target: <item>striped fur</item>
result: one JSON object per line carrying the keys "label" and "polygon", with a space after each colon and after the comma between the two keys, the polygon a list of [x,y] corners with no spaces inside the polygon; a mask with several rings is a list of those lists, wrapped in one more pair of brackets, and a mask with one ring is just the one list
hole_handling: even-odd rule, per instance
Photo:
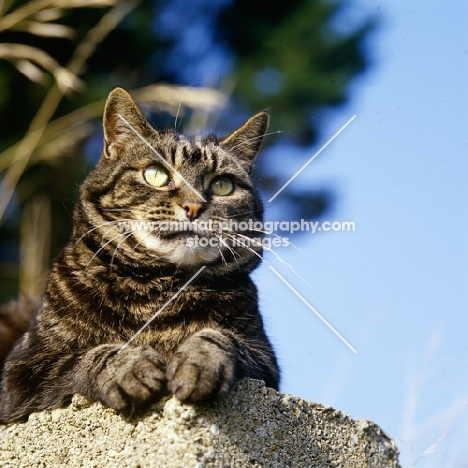
{"label": "striped fur", "polygon": [[[236,380],[247,376],[262,379],[273,388],[278,388],[279,373],[275,355],[265,334],[258,308],[257,291],[248,274],[260,263],[261,247],[187,247],[187,237],[195,235],[192,231],[168,232],[160,230],[161,223],[188,220],[187,203],[198,206],[197,221],[213,220],[262,221],[262,205],[249,176],[254,159],[260,148],[268,123],[268,115],[263,112],[253,117],[238,130],[221,139],[214,136],[189,138],[170,131],[159,132],[151,127],[128,93],[118,88],[109,95],[104,116],[104,148],[101,160],[82,185],[74,215],[74,230],[71,240],[54,264],[42,304],[26,331],[18,340],[4,363],[0,392],[0,423],[23,420],[33,411],[55,408],[68,403],[73,393],[79,393],[119,410],[134,410],[171,391],[182,401],[195,403],[215,400],[226,395]],[[145,180],[145,168],[161,162],[161,157],[171,165],[169,185],[155,188]],[[207,267],[127,348],[121,349],[153,314],[169,301],[201,266]],[[227,196],[216,196],[209,184],[219,175],[230,176],[235,189]],[[117,223],[136,220],[151,222],[156,227],[149,231],[122,230]],[[205,230],[201,233],[209,238],[217,238],[216,232]],[[246,231],[241,236],[260,237],[262,233]],[[239,233],[231,232],[230,237],[239,237]]]}

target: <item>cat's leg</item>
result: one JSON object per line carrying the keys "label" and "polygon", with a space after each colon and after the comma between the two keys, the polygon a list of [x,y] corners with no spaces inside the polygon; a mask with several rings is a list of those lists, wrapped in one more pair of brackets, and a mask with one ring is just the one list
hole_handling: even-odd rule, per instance
{"label": "cat's leg", "polygon": [[166,377],[166,362],[156,350],[150,346],[128,347],[121,351],[122,343],[98,346],[85,352],[69,353],[62,350],[45,350],[38,346],[25,347],[17,346],[7,359],[3,371],[0,393],[0,422],[5,423],[23,420],[32,412],[56,408],[68,404],[73,393],[79,393],[93,401],[100,401],[106,405],[117,410],[132,410],[158,398],[165,391]]}
{"label": "cat's leg", "polygon": [[166,362],[156,350],[148,345],[136,347],[128,347],[122,350],[122,345],[102,345],[88,351],[81,359],[73,376],[73,392],[82,394],[92,400],[97,400],[116,410],[132,410],[158,398],[165,390],[166,378],[165,374],[166,368]]}
{"label": "cat's leg", "polygon": [[168,388],[180,401],[193,403],[213,401],[225,397],[229,392],[236,381],[244,377],[250,377],[264,380],[269,387],[278,388],[279,372],[273,352],[268,342],[248,340],[241,336],[228,331],[207,328],[192,336],[180,345],[168,365],[167,372]]}

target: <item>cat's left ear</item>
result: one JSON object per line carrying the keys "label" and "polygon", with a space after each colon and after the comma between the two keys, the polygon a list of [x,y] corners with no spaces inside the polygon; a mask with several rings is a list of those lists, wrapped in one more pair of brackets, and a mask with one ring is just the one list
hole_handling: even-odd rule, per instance
{"label": "cat's left ear", "polygon": [[247,172],[251,172],[254,160],[262,146],[265,134],[267,130],[269,122],[269,115],[265,110],[252,117],[242,126],[229,135],[225,136],[220,139],[220,146],[236,155]]}
{"label": "cat's left ear", "polygon": [[106,102],[103,119],[104,141],[103,158],[110,159],[114,159],[124,152],[126,147],[148,133],[150,127],[144,115],[129,93],[121,88],[116,88],[111,91]]}

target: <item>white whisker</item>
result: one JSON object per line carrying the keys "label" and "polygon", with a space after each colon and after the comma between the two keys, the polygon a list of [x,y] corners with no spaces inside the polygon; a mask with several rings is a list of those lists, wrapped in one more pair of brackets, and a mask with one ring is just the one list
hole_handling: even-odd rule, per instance
{"label": "white whisker", "polygon": [[[215,233],[214,234],[217,239],[226,246],[231,253],[233,253],[232,249],[230,248],[221,236]],[[224,256],[220,247],[218,245],[218,251],[219,251],[222,262],[227,266],[227,262]],[[234,258],[234,255],[233,256]]]}
{"label": "white whisker", "polygon": [[[309,287],[313,289],[311,285],[300,275],[299,275],[291,265],[283,259],[270,247],[263,246],[263,249],[267,251],[272,253],[283,265],[287,267],[300,279]],[[240,233],[236,233],[236,235],[240,236],[246,239],[252,239]],[[261,257],[266,264],[270,264],[263,258],[265,257]],[[254,252],[251,248],[250,250]]]}
{"label": "white whisker", "polygon": [[[114,220],[105,222],[98,225],[90,229],[77,240],[73,245],[73,247],[77,247],[75,246],[85,237],[92,232],[104,226],[111,225],[111,224],[118,225],[118,223],[123,222],[129,221],[133,221],[133,220],[129,218],[125,218],[125,219]],[[108,230],[106,233],[109,232]]]}
{"label": "white whisker", "polygon": [[[233,259],[236,263],[238,266],[239,264],[237,260],[236,255],[239,256],[239,255],[234,249],[230,247],[227,243],[222,237],[222,236],[216,233],[214,233],[215,237],[217,237],[225,247],[229,250],[233,257]],[[227,263],[221,250],[218,246],[218,248],[222,257],[222,259],[227,266]]]}
{"label": "white whisker", "polygon": [[[262,260],[264,260],[262,255],[257,252],[249,246],[244,244],[242,244],[238,246],[244,248],[253,253]],[[228,233],[227,235],[233,240],[238,241],[238,237],[237,239],[234,234]],[[251,239],[246,236],[241,235],[238,233],[234,233],[237,235],[239,235],[248,239]]]}
{"label": "white whisker", "polygon": [[105,247],[119,237],[123,235],[123,233],[120,233],[120,234],[114,237],[107,242],[98,249],[91,258],[84,270],[84,274],[86,274],[88,268],[92,262],[101,251],[103,251],[104,247]]}
{"label": "white whisker", "polygon": [[263,134],[259,136],[253,137],[242,142],[230,148],[230,150],[233,150],[243,145],[247,144],[252,141],[260,139],[262,139],[266,136],[274,135],[275,134],[286,133],[286,131],[276,131],[274,132],[270,132]]}
{"label": "white whisker", "polygon": [[128,234],[119,242],[118,243],[112,255],[109,267],[109,274],[113,273],[112,272],[114,259],[118,249],[122,243],[126,241],[132,234],[131,232]]}
{"label": "white whisker", "polygon": [[283,241],[287,241],[289,247],[290,244],[293,248],[294,248],[302,253],[304,253],[304,251],[300,248],[296,246],[291,242],[290,242],[289,238],[285,237],[283,237],[275,233],[258,229],[252,228],[254,229],[249,230],[249,232],[258,232],[266,235],[270,235],[275,237]]}
{"label": "white whisker", "polygon": [[160,232],[162,231],[157,231],[157,229],[157,228],[153,226],[153,229],[152,229],[143,237],[136,243],[132,249],[133,250],[134,250],[151,235],[154,235],[155,230],[157,232],[156,235],[157,238],[160,238]]}
{"label": "white whisker", "polygon": [[118,212],[129,212],[133,211],[129,208],[103,208],[102,207],[103,211]]}

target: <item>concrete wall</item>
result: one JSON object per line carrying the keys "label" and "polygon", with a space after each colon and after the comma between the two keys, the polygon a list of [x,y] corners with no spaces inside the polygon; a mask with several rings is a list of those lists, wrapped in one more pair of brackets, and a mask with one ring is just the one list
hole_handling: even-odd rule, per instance
{"label": "concrete wall", "polygon": [[232,468],[236,467],[309,468],[347,467],[398,468],[398,452],[393,441],[377,426],[365,420],[354,421],[347,415],[336,410],[267,389],[261,381],[245,380],[238,385],[228,399],[210,408],[182,405],[174,398],[166,399],[156,404],[144,414],[127,419],[98,404],[92,404],[76,394],[70,407],[31,415],[28,423],[0,426],[0,464],[1,468],[42,467],[173,468],[201,467]]}

